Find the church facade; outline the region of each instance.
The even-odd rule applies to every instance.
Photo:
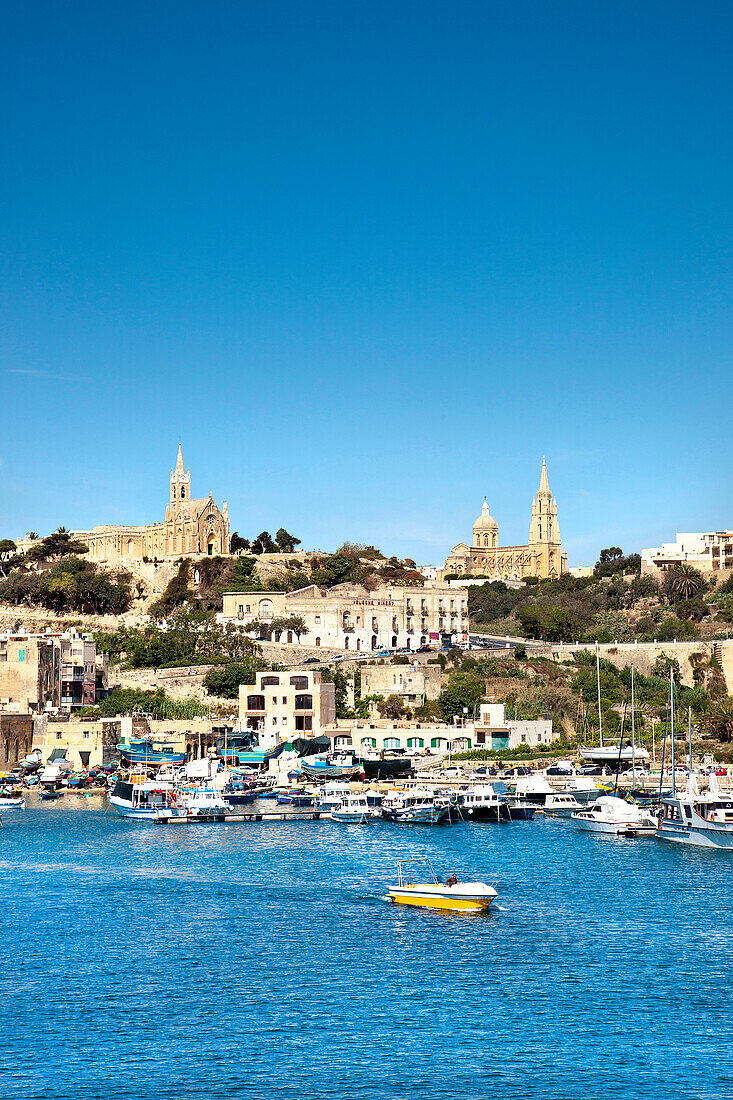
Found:
[[[451,575],[461,576],[478,574],[500,580],[520,580],[525,577],[556,578],[567,572],[567,556],[562,549],[557,513],[557,504],[549,488],[546,464],[543,457],[539,489],[533,500],[528,543],[524,546],[499,546],[498,522],[489,514],[488,504],[485,497],[481,514],[474,524],[472,545],[461,543],[454,547],[446,560],[442,578]]]
[[[220,511],[211,494],[206,498],[192,498],[190,469],[185,469],[180,444],[175,468],[170,475],[170,495],[164,522],[156,524],[140,526],[110,525],[95,527],[90,531],[75,531],[72,536],[88,545],[90,558],[95,561],[113,562],[127,559],[131,560],[176,558],[188,556],[228,554],[230,546],[230,532],[227,502]]]

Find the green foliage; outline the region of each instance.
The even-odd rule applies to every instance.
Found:
[[[604,642],[625,642],[634,640],[634,632],[629,622],[621,612],[603,611],[596,613],[591,631],[585,635],[584,640]]]
[[[681,620],[674,616],[667,616],[655,629],[654,636],[659,641],[668,641],[690,639],[694,639],[699,637],[699,631],[695,623],[689,620]]]
[[[251,550],[253,554],[272,553],[277,549],[271,537],[267,531],[263,531],[251,542]]]
[[[443,712],[438,700],[427,700],[414,709],[413,718],[423,721],[432,721],[443,722]]]
[[[13,540],[9,539],[0,539],[0,553],[8,553],[13,552],[17,549],[16,544]]]
[[[132,668],[169,667],[214,663],[242,659],[260,650],[256,643],[231,623],[223,627],[217,624],[214,612],[186,604],[177,608],[168,616],[165,630],[153,621],[142,628],[122,627],[114,633],[97,635],[105,651],[126,661]]]
[[[377,704],[377,708],[381,717],[393,720],[398,720],[402,718],[409,717],[411,713],[409,709],[404,703],[401,697],[395,694],[391,694],[386,699],[381,701]]]
[[[130,688],[122,689],[118,688],[110,693],[96,708],[88,708],[105,717],[113,717],[121,715],[136,713],[150,714],[154,719],[167,720],[185,720],[200,716],[207,717],[210,709],[197,699],[190,699],[175,701],[167,697],[162,689],[151,691]]]
[[[641,573],[641,558],[639,554],[624,555],[620,547],[611,547],[601,551],[599,559],[594,569],[594,578],[608,577],[629,572]]]
[[[189,588],[190,566],[190,559],[186,559],[179,564],[177,572],[169,582],[160,598],[152,604],[149,610],[151,617],[158,619],[163,619],[174,609],[191,600],[193,596]]]
[[[571,612],[562,607],[552,604],[538,604],[520,608],[518,614],[523,631],[527,636],[537,639],[541,638],[551,642],[572,641],[581,634],[581,626]]]
[[[241,550],[249,550],[251,545],[249,540],[241,537],[238,532],[234,532],[230,539],[230,552],[234,554]]]
[[[675,613],[680,619],[698,622],[710,614],[711,609],[707,603],[698,597],[682,600],[674,605],[674,609]]]
[[[527,656],[527,650],[524,644],[520,643],[514,647],[513,656],[515,660],[520,661],[526,660]]]
[[[34,562],[45,561],[51,558],[72,555],[84,554],[88,552],[88,546],[79,540],[73,540],[67,531],[60,527],[57,531],[47,536],[38,544],[30,549],[26,556],[28,560]]]
[[[228,662],[210,669],[204,679],[204,687],[209,695],[232,699],[238,699],[238,689],[241,684],[252,685],[256,683],[256,672],[261,671],[284,671],[284,666],[273,664],[253,655],[240,660]]]
[[[469,714],[473,714],[475,706],[483,697],[485,686],[484,681],[477,676],[460,672],[455,672],[450,675],[448,683],[445,688],[441,691],[438,702],[445,721],[450,722],[453,717],[462,717],[465,707]]]
[[[678,659],[665,654],[660,654],[655,660],[652,667],[652,675],[668,681],[671,669],[674,682],[678,687],[681,682],[681,671]]]
[[[654,576],[640,574],[635,576],[628,587],[626,599],[628,606],[633,606],[642,599],[655,598],[659,596],[659,584]]]
[[[708,736],[723,742],[730,742],[733,738],[733,698],[729,696],[715,702],[711,702],[702,715],[700,721],[700,726]]]
[[[12,569],[8,577],[0,582],[0,600],[14,605],[40,606],[59,613],[76,612],[88,614],[119,614],[127,610],[131,600],[130,577],[126,572],[120,572],[115,576],[106,572],[91,562],[72,556],[63,558],[49,570],[39,573],[21,568]]]
[[[234,591],[256,590],[259,586],[259,579],[256,572],[256,562],[254,558],[245,556],[236,558],[232,568],[231,589]]]
[[[683,562],[669,570],[665,574],[663,584],[663,591],[670,603],[675,603],[681,600],[689,600],[703,595],[708,590],[708,585],[705,579],[698,570],[688,563]]]
[[[285,553],[292,553],[295,549],[295,547],[301,544],[301,540],[289,534],[286,529],[281,527],[276,533],[275,540],[279,551]]]

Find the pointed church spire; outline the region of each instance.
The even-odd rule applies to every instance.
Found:
[[[184,465],[182,455],[182,446],[180,442],[179,445],[177,459],[175,470],[176,473],[184,473]]]
[[[539,490],[540,492],[548,494],[550,493],[547,473],[545,456],[543,456]]]
[[[487,497],[485,495],[484,500],[482,507],[482,515],[486,516],[489,515],[489,509],[487,501]]]

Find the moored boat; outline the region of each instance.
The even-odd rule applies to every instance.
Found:
[[[709,774],[709,791],[700,794],[695,773],[690,771],[685,792],[672,794],[662,799],[661,810],[657,824],[656,836],[660,839],[693,846],[721,849],[733,849],[733,796],[721,793],[716,773]]]
[[[0,790],[0,809],[19,808],[25,808],[25,795],[22,790]]]
[[[185,760],[185,752],[177,750],[171,742],[163,739],[154,739],[150,737],[140,737],[122,741],[117,747],[125,764],[161,765],[165,763],[174,764],[182,764]]]
[[[371,817],[371,810],[365,794],[354,794],[350,793],[344,797],[336,807],[330,813],[332,820],[342,823],[353,824],[367,824]]]
[[[109,802],[121,816],[139,820],[153,820],[160,811],[168,808],[171,794],[173,789],[172,785],[155,781],[131,782],[126,780],[118,779],[108,798]]]
[[[407,791],[398,790],[389,792],[383,797],[381,812],[383,818],[394,823],[413,823],[436,824],[449,820],[451,806],[450,799],[446,796],[436,794],[428,790],[418,788]]]
[[[657,821],[652,815],[635,804],[611,795],[603,795],[585,809],[573,813],[572,818],[577,827],[586,831],[616,835],[635,836],[653,835],[656,831]]]
[[[474,913],[488,910],[497,893],[494,885],[478,881],[459,881],[455,872],[444,883],[439,880],[430,861],[426,859],[413,858],[398,861],[397,885],[388,888],[388,898],[392,903],[451,911]],[[415,881],[418,877],[423,881]]]

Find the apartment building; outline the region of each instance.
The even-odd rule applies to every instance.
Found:
[[[267,748],[281,741],[299,737],[311,738],[320,734],[325,726],[336,720],[335,684],[322,682],[320,670],[289,670],[285,672],[258,672],[255,685],[239,685],[239,723],[241,730],[259,730],[259,748]]]

